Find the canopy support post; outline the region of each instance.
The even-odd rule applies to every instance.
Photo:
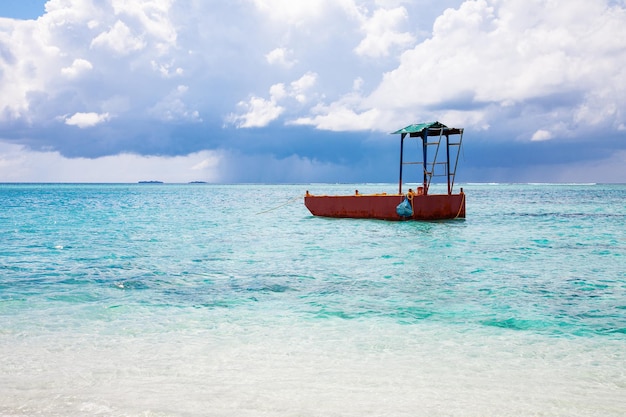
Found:
[[[450,176],[451,178],[450,165],[450,152],[449,135],[446,135],[446,163],[447,179],[448,195],[452,195],[451,181]]]
[[[403,152],[404,140],[406,136],[406,133],[402,133],[401,136],[400,157],[400,162],[399,167],[400,165],[399,171],[400,169],[399,176],[399,189],[398,194],[402,194],[402,184],[403,164]]]
[[[428,133],[428,128],[423,130],[422,134],[423,156],[423,194],[426,195],[428,194],[428,186],[429,180],[428,182],[427,165],[427,161]]]

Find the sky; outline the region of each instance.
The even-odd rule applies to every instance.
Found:
[[[202,181],[224,183],[398,182],[399,137],[389,133],[413,123],[438,121],[448,126],[465,128],[457,176],[458,182],[487,182],[626,183],[626,0],[143,0],[3,0],[0,5],[0,182],[135,182],[145,180],[172,182]]]

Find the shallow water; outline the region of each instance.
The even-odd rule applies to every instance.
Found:
[[[312,217],[301,202],[306,188],[313,193],[394,192],[394,184],[228,185],[8,185],[0,185],[0,398],[0,415],[105,416],[341,416],[386,415],[463,416],[510,415],[617,416],[626,415],[626,185],[503,185],[466,184],[467,219],[441,222],[392,222]]]

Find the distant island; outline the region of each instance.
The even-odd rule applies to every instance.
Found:
[[[207,182],[203,181],[193,181],[189,182],[189,184],[207,184]]]
[[[137,183],[142,184],[163,184],[163,182],[161,181],[151,180],[149,181],[140,181]]]

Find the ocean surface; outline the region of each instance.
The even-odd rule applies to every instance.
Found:
[[[626,415],[626,185],[564,184],[462,184],[467,195],[467,219],[435,222],[393,222],[312,217],[302,203],[305,190],[318,194],[395,192],[397,184],[220,185],[196,184],[165,185],[0,184],[0,416],[622,416]]]

